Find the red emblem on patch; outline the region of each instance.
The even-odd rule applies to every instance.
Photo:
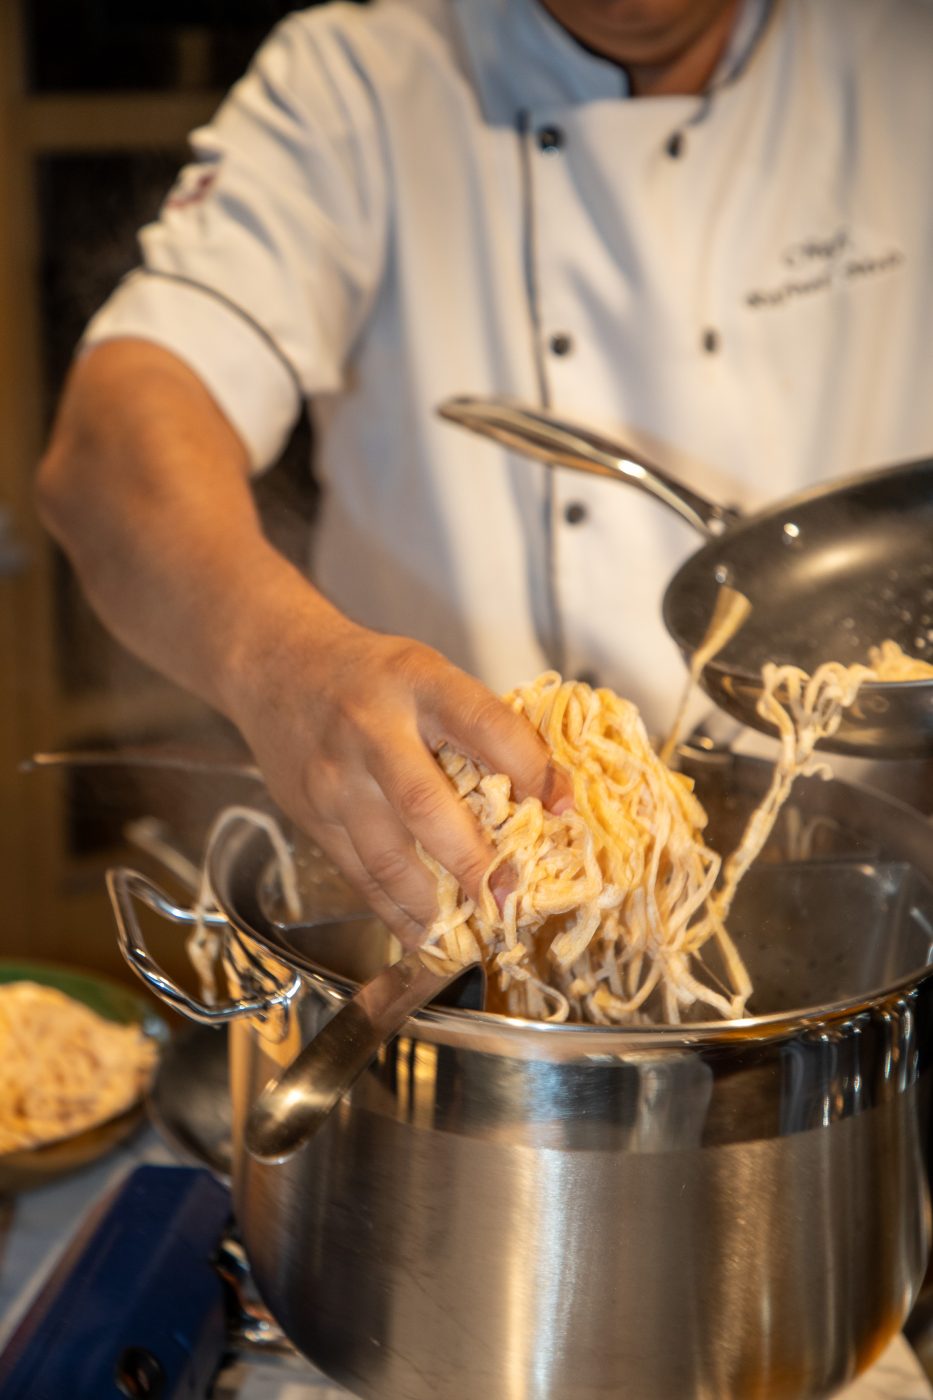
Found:
[[[216,182],[219,172],[215,169],[199,172],[186,189],[184,181],[180,182],[166,200],[166,207],[177,209],[186,208],[203,201]]]

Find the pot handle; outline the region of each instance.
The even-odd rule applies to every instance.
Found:
[[[151,956],[140,928],[134,901],[139,901],[173,924],[194,927],[199,923],[216,929],[229,928],[228,920],[219,912],[207,911],[199,915],[196,910],[179,907],[153,882],[139,872],[123,867],[107,870],[106,881],[117,925],[120,950],[130,967],[160,999],[192,1021],[213,1026],[222,1025],[240,1016],[265,1015],[274,1009],[286,1006],[300,989],[300,979],[296,972],[288,986],[280,985],[269,991],[212,1006],[188,994],[169,977]]]
[[[458,1004],[474,1011],[484,1008],[486,978],[482,964],[476,961],[465,966],[429,954],[419,947],[383,969],[357,991],[300,1051],[280,1077],[269,1082],[253,1105],[246,1123],[245,1140],[248,1152],[261,1163],[283,1163],[310,1140],[388,1042],[398,1035],[410,1016],[421,1010],[454,984],[460,982]]]
[[[629,448],[582,425],[560,418],[545,410],[495,397],[461,396],[442,401],[437,410],[441,417],[496,441],[510,449],[551,466],[558,465],[628,483],[659,500],[706,538],[716,538],[740,518],[736,512],[704,497],[643,458],[632,453]]]

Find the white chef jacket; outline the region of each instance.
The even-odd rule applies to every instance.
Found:
[[[685,671],[659,611],[666,581],[701,540],[660,504],[630,488],[525,461],[436,418],[434,407],[451,394],[498,394],[543,404],[608,431],[718,500],[749,510],[824,478],[933,453],[930,335],[933,324],[933,177],[928,156],[933,123],[933,8],[924,0],[784,0],[747,6],[728,61],[705,95],[629,98],[621,70],[581,48],[534,0],[378,0],[367,8],[337,3],[290,16],[273,34],[210,125],[192,136],[196,157],[141,240],[144,262],[92,322],[87,340],[141,335],[168,347],[198,372],[246,443],[257,470],[275,459],[305,398],[312,404],[323,502],[313,550],[313,577],[350,616],[380,629],[421,637],[502,691],[549,667],[596,678],[637,700],[655,730],[669,719]]]

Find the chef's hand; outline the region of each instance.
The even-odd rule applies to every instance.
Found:
[[[492,852],[432,756],[443,741],[512,778],[518,796],[534,794],[553,807],[569,800],[569,781],[549,767],[546,747],[528,723],[429,648],[364,630],[338,613],[266,539],[251,496],[247,448],[208,390],[187,365],[158,345],[130,338],[101,344],[77,359],[37,481],[39,511],[67,552],[98,614],[127,647],[230,717],[242,729],[280,806],[316,840],[405,942],[419,940],[434,914],[434,881],[414,850],[416,839],[475,897]]]
[[[454,875],[470,897],[478,897],[481,879],[495,853],[433,756],[443,742],[511,778],[516,797],[536,796],[553,811],[571,805],[572,789],[568,777],[549,762],[549,751],[527,719],[514,713],[489,690],[428,647],[404,638],[373,633],[320,606],[317,600],[307,629],[294,611],[272,632],[249,668],[251,676],[232,715],[250,745],[274,798],[288,815],[315,840],[407,947],[420,943],[436,909],[436,882],[416,852],[416,841]]]

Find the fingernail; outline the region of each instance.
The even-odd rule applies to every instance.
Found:
[[[510,864],[506,863],[495,870],[490,878],[489,885],[490,890],[494,897],[498,908],[501,914],[506,900],[516,887],[517,882],[515,868]]]
[[[568,776],[550,764],[546,772],[542,792],[542,805],[554,814],[559,815],[573,808],[574,802],[572,790],[568,791],[569,783]],[[563,790],[559,796],[555,796],[555,792],[559,789]]]

